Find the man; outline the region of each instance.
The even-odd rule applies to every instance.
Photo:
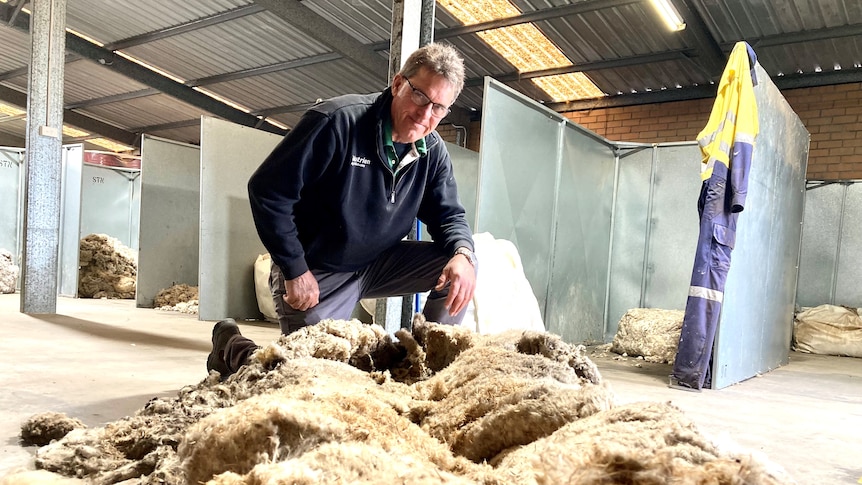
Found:
[[[248,186],[252,212],[259,236],[273,260],[271,281],[282,333],[287,334],[327,318],[348,319],[360,298],[380,298],[430,291],[423,313],[428,321],[459,325],[475,290],[476,274],[473,237],[458,197],[451,160],[440,136],[434,130],[463,89],[464,62],[455,49],[445,44],[429,44],[412,53],[384,93],[339,96],[311,107],[251,177]],[[213,329],[213,350],[207,361],[207,370],[216,370],[225,378],[242,366],[258,346],[241,335],[233,319],[218,322]],[[425,223],[434,242],[404,241],[417,218]]]

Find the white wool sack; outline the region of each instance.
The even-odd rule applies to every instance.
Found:
[[[475,309],[475,330],[483,334],[496,333],[513,329],[544,332],[545,328],[538,302],[526,277],[518,251],[513,242],[502,239],[496,239],[489,233],[480,233],[473,236],[479,270],[473,302]]]
[[[818,354],[848,356],[862,358],[862,319],[859,315],[859,310],[833,305],[824,304],[816,307],[805,308],[797,314],[794,323],[793,339],[794,349],[799,351]]]
[[[5,249],[0,249],[0,293],[14,293],[16,290],[18,277],[20,272],[19,266],[15,265],[13,261],[13,257],[12,253]]]
[[[273,322],[278,322],[278,318],[274,303],[269,281],[271,270],[271,258],[269,252],[258,256],[254,264],[254,277],[255,291],[259,309],[266,319]]]

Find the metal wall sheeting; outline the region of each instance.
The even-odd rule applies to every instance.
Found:
[[[20,266],[23,248],[22,236],[23,214],[23,198],[25,149],[20,148],[0,147],[0,249],[5,249],[12,253],[14,263]]]
[[[862,235],[858,221],[862,220],[862,185],[859,181],[835,182],[810,181],[806,193],[797,300],[797,305],[806,307],[827,304],[862,307],[862,274],[859,270],[862,265]]]
[[[449,142],[444,142],[450,155],[457,184],[459,198],[465,210],[467,222],[471,228],[475,228],[475,215],[477,204],[477,195],[479,164],[479,153],[459,146]],[[420,240],[429,241],[432,239],[426,227],[423,223],[421,227]]]
[[[476,232],[488,231],[496,237],[512,241],[518,247],[528,279],[539,302],[547,329],[574,343],[608,340],[615,334],[617,322],[624,312],[633,307],[685,308],[699,229],[697,202],[700,190],[700,153],[696,144],[641,145],[613,143],[589,132],[491,79],[485,85]],[[757,66],[760,83],[756,89],[761,131],[757,141],[749,183],[746,209],[740,216],[738,235],[726,288],[713,365],[713,388],[721,388],[786,363],[789,347],[801,234],[804,176],[807,165],[808,133],[766,74]]]
[[[577,337],[583,342],[601,342],[607,291],[611,222],[615,177],[615,155],[611,146],[582,127],[567,122],[559,125],[561,141],[559,172],[554,189],[556,193],[555,210],[552,226],[554,231],[550,275],[545,313],[546,328],[572,341]]]
[[[719,389],[787,363],[792,330],[803,215],[805,178],[810,137],[802,122],[792,110],[759,63],[756,67],[758,82],[755,91],[760,129],[755,146],[749,180],[746,207],[739,217],[736,244],[728,274],[720,323],[716,338],[711,388]]]
[[[458,193],[461,203],[465,209],[467,221],[471,228],[475,227],[476,212],[477,204],[477,194],[479,171],[479,153],[448,142],[445,142],[452,161],[455,177],[458,187]]]
[[[200,225],[199,291],[200,295],[199,316],[200,320],[218,320],[228,317],[240,319],[260,319],[261,314],[257,305],[253,275],[253,265],[259,255],[267,252],[258,238],[252,218],[247,190],[247,181],[259,165],[281,140],[281,136],[238,125],[211,117],[203,117],[201,124],[201,186]]]
[[[63,154],[62,206],[58,262],[58,295],[74,297],[78,295],[78,277],[80,240],[91,234],[105,234],[118,240],[133,251],[137,252],[140,220],[140,170],[100,166],[83,163],[83,149],[81,145],[65,147]]]
[[[142,139],[140,242],[136,303],[138,307],[152,308],[158,292],[175,284],[198,285],[199,240],[200,224],[200,148],[167,140],[146,136]]]
[[[84,164],[82,169],[81,214],[79,239],[91,234],[105,234],[117,239],[132,250],[137,251],[140,219],[140,193],[141,187],[140,170]]]
[[[58,257],[58,296],[77,297],[78,291],[80,232],[81,222],[82,179],[84,154],[83,145],[79,144],[63,146],[62,157],[61,212]]]
[[[603,333],[614,172],[614,155],[611,143],[576,125],[571,124],[558,114],[544,108],[496,81],[486,77],[482,127],[476,232],[490,232],[495,238],[510,240],[518,248],[527,278],[542,310],[546,328],[570,341],[601,340]]]
[[[610,268],[611,289],[604,338],[606,342],[612,340],[618,329],[619,319],[631,308],[644,308],[685,309],[699,226],[697,204],[700,188],[700,150],[695,142],[686,144],[664,145],[621,146],[613,228],[613,249]]]

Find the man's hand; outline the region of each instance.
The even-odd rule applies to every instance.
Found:
[[[476,283],[476,273],[475,269],[465,255],[457,254],[450,259],[450,260],[444,268],[438,280],[435,290],[440,291],[449,283],[450,285],[448,294],[445,305],[449,310],[449,315],[454,316],[461,312],[469,303],[472,299],[474,294]]]
[[[301,311],[305,311],[319,303],[319,288],[317,280],[310,271],[306,271],[305,273],[291,280],[285,280],[285,288],[286,292],[282,299],[293,309]]]

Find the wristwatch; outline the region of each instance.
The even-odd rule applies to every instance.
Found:
[[[476,258],[475,253],[466,247],[463,246],[456,249],[454,254],[456,255],[460,254],[466,257],[471,265],[476,266]]]

